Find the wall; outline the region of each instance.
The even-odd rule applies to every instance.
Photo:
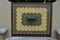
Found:
[[[6,27],[8,30],[8,36],[11,36],[11,3],[7,1],[9,0],[0,0],[0,27]],[[54,37],[54,30],[58,28],[60,28],[60,0],[58,0],[54,3],[53,4],[53,13],[52,17],[53,15],[52,19],[53,17],[52,22],[52,37]]]
[[[53,12],[52,17],[53,15],[52,20],[52,36],[54,36],[54,31],[55,29],[59,29],[60,27],[60,0],[58,0],[54,3],[53,4]]]
[[[11,33],[11,4],[12,3],[8,2],[8,0],[0,0],[0,27],[6,27],[8,30],[8,34],[10,37]]]

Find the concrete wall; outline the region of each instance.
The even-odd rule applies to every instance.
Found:
[[[7,1],[9,0],[0,0],[0,27],[6,27],[8,30],[8,36],[11,36],[11,3]],[[52,36],[53,38],[55,33],[54,32],[55,29],[60,28],[60,0],[58,0],[54,3],[53,4],[53,13],[52,17],[53,15],[52,19],[53,17],[52,21],[53,19],[52,24]]]

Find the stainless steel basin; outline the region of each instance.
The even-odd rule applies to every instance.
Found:
[[[4,40],[57,40],[57,39],[49,37],[9,37]]]

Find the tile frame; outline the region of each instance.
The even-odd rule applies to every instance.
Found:
[[[50,20],[50,33],[48,34],[13,34],[13,17],[14,19],[13,14],[13,4],[16,4],[12,2],[11,5],[11,28],[12,36],[27,36],[38,37],[51,37],[52,25],[52,2],[51,5],[51,9]]]

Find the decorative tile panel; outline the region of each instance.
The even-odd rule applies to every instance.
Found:
[[[42,3],[33,3],[29,4],[31,3],[26,4],[28,3],[23,4],[19,3],[13,3],[13,12],[11,13],[13,13],[12,17],[13,17],[12,21],[13,19],[12,24],[13,24],[12,27],[12,33],[13,31],[12,35],[19,35],[17,34],[25,36],[23,35],[31,35],[32,37],[32,33],[34,36],[35,34],[38,35],[42,35],[51,36],[51,20],[52,8],[51,10],[52,6],[51,3],[46,4]]]

